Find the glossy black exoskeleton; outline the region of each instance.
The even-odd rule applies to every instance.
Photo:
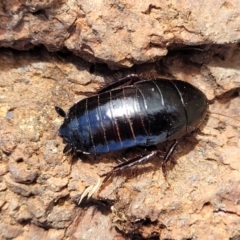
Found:
[[[96,95],[86,98],[74,104],[69,110],[67,114],[60,108],[56,107],[58,114],[64,117],[64,121],[59,130],[59,134],[67,144],[63,152],[81,152],[85,154],[95,154],[124,149],[135,146],[154,146],[161,142],[168,140],[174,140],[172,145],[164,157],[164,166],[177,145],[177,140],[187,133],[194,131],[201,123],[204,119],[207,112],[208,104],[205,94],[192,85],[186,82],[178,80],[155,79],[153,80],[142,80],[138,75],[132,74],[113,83],[104,87],[98,91]],[[145,155],[130,160],[119,165],[113,169],[112,173],[117,172],[123,169],[146,160],[158,153],[158,150],[153,150]]]

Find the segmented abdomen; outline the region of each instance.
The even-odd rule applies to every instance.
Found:
[[[186,132],[186,128],[187,118],[184,106],[181,100],[180,93],[172,82],[167,80],[160,81],[143,81],[131,86],[117,89],[84,99],[73,106],[69,111],[70,124],[76,128],[75,135],[75,139],[74,143],[76,148],[82,151],[93,153],[99,153],[117,150],[134,146],[140,145],[144,146],[155,145],[177,134]]]

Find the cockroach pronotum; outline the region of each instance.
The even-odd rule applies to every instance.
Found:
[[[142,80],[137,74],[131,74],[119,80],[104,87],[98,91],[96,95],[84,99],[74,104],[69,110],[67,114],[60,108],[56,107],[57,113],[65,119],[59,130],[59,135],[63,138],[66,143],[63,153],[72,152],[80,152],[84,154],[95,154],[124,149],[136,146],[151,147],[167,140],[174,140],[171,146],[165,155],[162,166],[164,170],[166,164],[178,143],[178,139],[184,135],[193,131],[202,123],[206,115],[208,107],[208,102],[204,93],[189,83],[179,80],[153,79],[155,80]],[[150,151],[143,156],[139,156],[124,162],[115,167],[109,174],[113,174],[131,166],[142,162],[157,154],[159,150],[155,149]]]

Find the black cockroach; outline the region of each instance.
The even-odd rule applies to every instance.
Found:
[[[178,139],[184,135],[193,131],[201,124],[206,115],[208,107],[207,99],[204,93],[192,85],[186,82],[178,80],[155,79],[153,80],[142,80],[137,74],[132,74],[104,87],[98,91],[96,95],[84,99],[74,104],[69,110],[67,114],[60,108],[56,107],[57,113],[65,119],[59,130],[59,135],[63,138],[66,143],[64,152],[80,152],[86,154],[95,154],[124,149],[135,146],[145,146],[143,147],[155,146],[159,143],[168,140],[173,140],[173,143],[165,155],[163,163],[164,168],[170,156],[178,143]],[[115,167],[109,174],[115,173],[146,160],[158,153],[158,150],[152,150],[145,155],[136,157],[125,162]]]

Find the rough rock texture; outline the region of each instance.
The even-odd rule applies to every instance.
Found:
[[[240,6],[238,0],[231,0],[227,1],[221,0],[207,1],[181,0],[161,1],[157,0],[141,1],[117,1],[113,0],[107,1],[88,1],[68,0],[64,1],[48,0],[35,1],[23,0],[13,0],[0,2],[0,46],[11,47],[21,50],[42,44],[50,51],[60,50],[66,48],[91,62],[100,61],[109,64],[112,68],[121,67],[129,67],[136,63],[152,62],[166,55],[170,47],[181,44],[192,45],[215,43],[216,44],[234,43],[239,41],[240,19]]]
[[[138,66],[134,69],[138,74],[159,76],[163,69],[167,67],[170,75],[190,82],[204,91],[211,102],[210,111],[226,115],[211,114],[199,131],[182,139],[173,157],[177,163],[168,165],[167,179],[168,183],[164,180],[161,170],[161,161],[157,158],[144,165],[111,180],[95,197],[102,201],[93,201],[80,208],[75,204],[86,187],[97,183],[99,176],[109,171],[122,157],[122,153],[113,153],[95,158],[87,157],[81,161],[62,154],[64,145],[56,132],[62,120],[54,110],[55,105],[68,109],[75,101],[83,98],[83,92],[93,92],[103,80],[103,74],[109,81],[114,80],[112,72],[102,65],[96,65],[94,73],[89,73],[90,65],[69,54],[50,54],[42,48],[27,52],[21,52],[1,49],[0,62],[0,154],[0,198],[1,216],[0,229],[1,239],[13,238],[30,239],[35,234],[37,239],[60,239],[64,238],[87,239],[118,239],[155,236],[164,239],[207,239],[227,239],[240,234],[240,187],[239,108],[240,100],[239,96],[240,78],[239,67],[240,51],[237,45],[225,52],[225,60],[221,60],[217,54],[207,65],[189,61],[188,55],[200,61],[204,55],[192,50],[175,53],[154,64]],[[125,234],[124,238],[117,233],[115,227]],[[120,71],[118,75],[127,73]]]
[[[24,52],[4,48],[0,50],[0,239],[175,239],[240,239],[240,119],[239,112],[240,100],[239,96],[240,82],[240,46],[232,43],[239,41],[239,1],[215,1],[200,3],[193,1],[134,2],[78,1],[19,1],[13,0],[0,2],[0,46],[9,47],[21,50],[29,50]],[[110,180],[106,185],[87,202],[77,205],[79,198],[86,188],[97,183],[99,177],[111,170],[124,157],[130,157],[139,151],[116,152],[96,157],[88,156],[81,159],[74,159],[61,153],[65,145],[57,135],[57,130],[63,119],[56,114],[53,106],[59,106],[66,110],[75,102],[94,92],[104,82],[110,82],[129,73],[136,73],[147,78],[160,76],[185,80],[203,90],[210,102],[208,118],[198,131],[183,138],[173,156],[173,161],[168,165],[166,182],[161,171],[161,159],[155,158],[147,163]],[[89,64],[96,61],[106,63],[112,68],[127,67],[137,63],[145,63],[129,69],[111,71],[106,64]],[[63,51],[55,53],[48,52],[57,50]],[[87,62],[76,56],[81,55]]]

